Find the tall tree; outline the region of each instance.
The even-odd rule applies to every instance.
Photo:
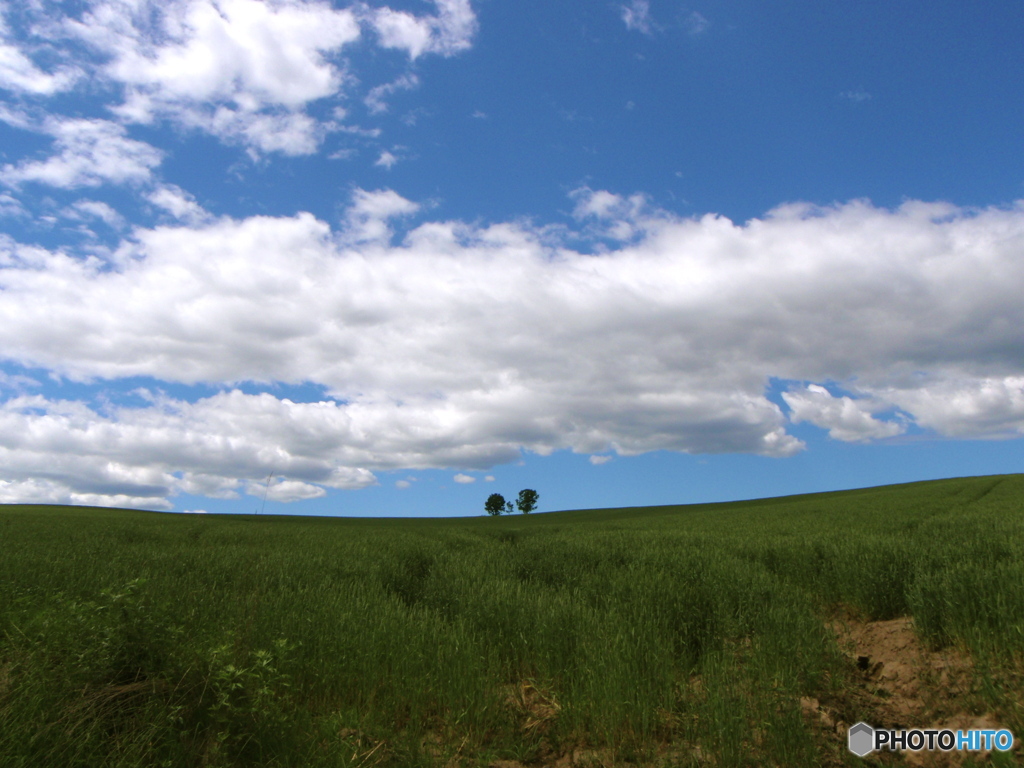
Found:
[[[536,509],[539,498],[539,494],[534,489],[525,489],[520,491],[516,504],[520,512],[527,514]]]
[[[497,493],[494,493],[490,495],[485,503],[485,510],[489,515],[494,516],[501,515],[506,507],[506,502],[503,496]]]

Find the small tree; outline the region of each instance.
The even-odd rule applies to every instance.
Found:
[[[537,508],[537,504],[539,497],[538,493],[532,489],[525,489],[520,491],[516,504],[520,512],[527,514]]]
[[[485,503],[485,510],[489,515],[494,516],[501,515],[506,508],[506,502],[503,496],[497,493],[494,493],[490,495]]]

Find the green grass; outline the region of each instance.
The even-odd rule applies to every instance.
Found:
[[[172,515],[123,510],[15,505],[0,507],[0,766],[485,766],[498,759],[545,763],[577,748],[610,765],[858,765],[836,733],[823,733],[801,715],[801,696],[832,702],[849,721],[866,714],[844,693],[852,686],[850,664],[825,624],[839,609],[873,620],[912,614],[917,630],[934,648],[957,644],[979,661],[978,697],[1024,737],[1019,671],[1024,654],[1024,475],[958,479],[728,504],[578,511],[494,518],[416,520]]]

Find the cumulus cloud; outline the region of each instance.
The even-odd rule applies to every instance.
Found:
[[[1008,438],[1024,435],[1024,376],[1019,371],[1016,375],[971,377],[963,376],[952,376],[941,378],[935,376],[919,377],[917,382],[900,382],[899,386],[881,388],[875,393],[912,414],[919,425],[953,437]]]
[[[606,463],[612,460],[612,456],[608,455],[591,455],[589,458],[589,462],[593,465],[601,465]]]
[[[96,3],[81,21],[68,24],[83,38],[112,57],[106,69],[111,77],[159,100],[198,102],[228,100],[250,109],[266,103],[295,108],[337,92],[344,75],[325,56],[360,37],[359,26],[351,10],[336,10],[326,3],[307,2],[269,3],[258,0],[172,0],[158,5],[127,0]]]
[[[315,2],[270,3],[259,0],[172,0],[158,4],[133,0],[108,0],[95,3],[80,19],[67,19],[65,29],[109,58],[103,70],[108,78],[127,87],[123,116],[145,122],[163,113],[194,125],[206,124],[212,129],[229,130],[223,126],[251,119],[264,120],[263,132],[273,127],[296,131],[294,114],[308,103],[338,93],[347,76],[330,57],[361,36],[354,12]],[[286,111],[272,114],[260,113],[267,108]],[[263,147],[269,142],[262,132]]]
[[[37,493],[52,501],[103,496],[140,501],[145,508],[169,508],[168,498],[178,492],[237,499],[236,489],[244,485],[246,493],[280,502],[324,496],[324,487],[355,489],[376,483],[373,473],[354,465],[376,463],[349,453],[365,441],[351,431],[348,417],[337,403],[298,404],[267,395],[251,396],[234,390],[193,403],[159,398],[150,406],[138,408],[109,407],[102,413],[77,402],[50,400],[38,395],[18,395],[0,405],[0,460],[6,482],[37,484]],[[262,479],[276,472],[268,487]]]
[[[298,112],[254,112],[221,106],[211,111],[196,109],[179,111],[178,118],[181,122],[206,131],[227,142],[247,146],[254,158],[261,153],[279,152],[291,156],[307,155],[316,152],[328,128],[306,114]]]
[[[388,223],[389,219],[413,214],[419,210],[419,205],[400,196],[392,190],[369,191],[358,189],[354,191],[352,203],[346,214],[346,235],[356,242],[360,243],[389,241],[393,233]]]
[[[454,482],[461,484],[471,484],[476,482],[476,478],[462,473],[454,475]]]
[[[883,421],[874,418],[873,411],[888,408],[886,404],[854,399],[848,396],[834,397],[825,387],[813,385],[783,393],[782,397],[791,410],[790,418],[793,423],[806,421],[828,430],[831,438],[846,442],[864,442],[899,435],[905,431],[905,425],[899,422]]]
[[[122,123],[150,123],[165,120],[213,135],[230,144],[242,145],[253,156],[278,153],[295,156],[316,153],[327,133],[343,128],[337,121],[314,118],[306,109],[316,101],[342,98],[359,84],[343,52],[362,37],[363,26],[374,31],[373,39],[383,47],[405,50],[412,60],[429,53],[449,57],[469,48],[478,23],[468,0],[434,0],[434,15],[416,15],[384,6],[372,9],[361,2],[342,9],[318,0],[92,0],[77,9],[29,4],[21,14],[34,21],[16,34],[9,29],[0,10],[0,89],[44,97],[67,91],[87,79],[118,100],[106,106]],[[386,98],[397,91],[418,86],[417,76],[409,73],[371,90],[365,99],[372,113],[387,111]],[[47,72],[35,65],[29,53],[43,48],[63,63]],[[0,119],[16,123],[24,115],[5,107]],[[83,55],[82,46],[53,46],[52,39],[83,44],[90,55]],[[344,116],[345,109],[335,104],[334,114]],[[36,173],[56,170],[33,166]]]
[[[433,16],[419,16],[385,7],[371,12],[369,17],[383,47],[403,50],[414,60],[427,52],[449,57],[471,47],[473,37],[477,29],[477,19],[468,0],[433,0],[438,12]]]
[[[523,450],[544,454],[563,449],[604,457],[653,451],[746,452],[782,457],[801,451],[802,443],[786,431],[790,421],[816,423],[838,440],[874,440],[900,433],[906,423],[960,438],[1024,435],[1024,262],[1024,205],[975,211],[911,201],[892,211],[860,201],[824,208],[794,203],[742,224],[714,215],[685,219],[652,209],[645,199],[585,189],[574,195],[582,231],[553,242],[551,232],[522,222],[477,225],[456,221],[423,221],[396,243],[388,220],[417,213],[419,206],[390,190],[356,191],[338,229],[311,216],[228,218],[133,231],[108,262],[0,240],[0,348],[7,360],[77,379],[149,376],[166,382],[313,382],[330,394],[320,403],[298,403],[270,394],[227,392],[193,402],[155,399],[146,407],[96,409],[29,396],[13,397],[0,409],[0,476],[6,483],[48,482],[31,493],[103,495],[161,503],[180,491],[226,496],[251,489],[275,471],[281,500],[332,488],[358,488],[375,482],[374,472],[421,468],[479,471],[520,459]],[[599,252],[569,248],[592,227],[630,235]],[[766,395],[771,380],[795,382],[784,395],[791,419]],[[834,397],[825,381],[852,394]]]
[[[42,130],[54,137],[55,154],[44,160],[22,162],[17,165],[5,165],[0,172],[0,181],[14,188],[26,182],[34,182],[60,188],[96,187],[106,183],[121,184],[139,184],[150,180],[153,169],[162,162],[162,153],[153,146],[127,137],[127,130],[117,123],[100,119],[48,118]]]
[[[252,484],[248,490],[249,495],[261,497],[273,501],[288,503],[301,500],[307,500],[325,496],[327,492],[323,487],[300,481],[281,478],[273,481],[269,485],[263,484]]]
[[[173,508],[173,504],[167,499],[150,496],[134,496],[115,493],[106,488],[97,493],[79,492],[72,491],[64,481],[53,481],[45,479],[31,479],[22,481],[14,481],[0,480],[0,503],[7,504],[19,503],[62,504],[89,506],[118,507],[136,509],[168,510]]]
[[[258,0],[176,0],[159,4],[113,0],[96,3],[80,20],[67,20],[66,28],[109,58],[102,75],[124,87],[124,102],[113,110],[122,120],[147,123],[165,117],[187,127],[206,131],[230,143],[240,143],[255,152],[301,155],[315,152],[328,128],[304,112],[308,103],[338,94],[350,77],[332,58],[346,45],[360,37],[359,24],[351,10],[335,10],[324,4],[311,2],[269,3]]]
[[[384,7],[372,10],[362,5],[341,9],[313,0],[293,0],[279,3],[262,0],[171,0],[159,3],[142,0],[99,0],[77,19],[65,19],[64,29],[107,58],[101,75],[124,88],[124,100],[114,111],[123,121],[148,123],[163,117],[247,147],[254,153],[310,154],[317,150],[326,132],[338,126],[316,120],[304,111],[311,102],[340,96],[355,80],[341,56],[342,49],[361,38],[361,23],[373,28],[382,47],[405,49],[413,59],[430,52],[448,57],[470,47],[477,20],[467,0],[435,0],[436,15],[418,16]],[[385,98],[396,91],[416,87],[419,79],[408,73],[393,82],[372,89],[365,99],[372,112],[387,111]]]
[[[571,196],[575,203],[573,217],[587,225],[589,235],[624,242],[644,233],[650,226],[656,225],[661,217],[658,211],[652,210],[646,197],[640,193],[625,197],[603,190],[593,190],[585,186],[572,191]]]

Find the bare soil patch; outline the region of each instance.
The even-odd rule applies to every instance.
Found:
[[[847,617],[830,623],[840,647],[847,653],[856,670],[857,689],[852,692],[859,711],[870,713],[864,717],[872,726],[896,729],[926,728],[958,730],[979,729],[996,729],[1006,726],[998,721],[994,713],[982,711],[973,687],[974,674],[971,661],[965,652],[954,647],[931,651],[916,635],[911,617],[869,622]],[[973,752],[902,752],[902,763],[923,768],[961,766],[969,756],[976,763],[988,763],[988,754]],[[847,726],[838,713],[814,700],[804,700],[805,713],[832,727],[845,738]]]

